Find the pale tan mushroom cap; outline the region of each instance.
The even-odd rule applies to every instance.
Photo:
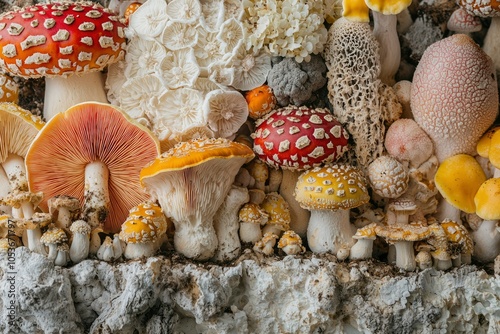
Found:
[[[411,100],[411,107],[415,120],[435,143],[436,155],[440,161],[450,156],[460,153],[474,154],[477,142],[494,121],[498,112],[498,97],[497,84],[494,65],[490,57],[469,37],[463,34],[455,34],[432,44],[426,49],[414,73]]]
[[[263,225],[267,223],[269,216],[260,206],[254,203],[247,203],[239,210],[239,218],[240,222],[250,223]]]
[[[427,238],[431,235],[431,231],[427,227],[419,226],[414,226],[410,224],[406,225],[378,225],[375,229],[376,235],[385,238],[389,243],[393,243],[399,241],[416,241],[423,240]]]
[[[23,202],[27,202],[31,203],[35,207],[40,203],[43,197],[43,193],[39,192],[35,193],[24,191],[14,190],[6,196],[2,198],[2,202],[9,206],[16,208],[20,208]]]
[[[387,155],[379,157],[370,163],[367,170],[369,182],[374,192],[379,195],[385,198],[396,198],[402,195],[407,190],[409,179],[409,172],[405,166],[395,158]]]
[[[51,244],[59,244],[64,243],[68,241],[68,238],[66,234],[63,229],[59,228],[55,227],[57,228],[51,228],[46,231],[42,236],[40,239],[40,242],[46,245]]]
[[[57,195],[49,199],[47,203],[49,207],[49,210],[57,210],[62,207],[68,208],[67,209],[71,212],[76,211],[80,209],[80,202],[76,197],[65,195]]]
[[[269,215],[269,219],[268,224],[274,225],[284,231],[289,230],[290,226],[291,217],[288,203],[285,200],[281,195],[276,192],[273,192],[266,194],[263,203],[262,201],[261,206]]]
[[[298,179],[295,190],[295,197],[301,207],[310,210],[321,209],[326,210],[349,209],[357,207],[368,202],[370,198],[366,187],[364,178],[359,170],[353,166],[337,164],[332,166],[316,167],[301,174]]]
[[[255,247],[256,247],[260,248],[265,246],[266,244],[271,242],[272,244],[274,241],[274,244],[279,237],[275,234],[271,232],[266,232],[268,233],[265,233],[261,240],[255,243]]]
[[[415,202],[410,198],[404,196],[393,200],[388,204],[387,209],[392,211],[394,212],[406,214],[410,215],[415,214],[418,208]]]
[[[70,230],[73,234],[77,233],[85,235],[89,235],[91,231],[91,227],[86,221],[82,220],[76,220],[71,224],[69,228]]]

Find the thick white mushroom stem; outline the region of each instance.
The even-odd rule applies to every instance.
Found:
[[[489,27],[483,43],[483,51],[490,56],[493,61],[497,74],[500,72],[500,44],[498,43],[498,39],[500,35],[500,17],[492,17],[490,26]]]
[[[441,198],[438,205],[437,211],[435,215],[436,219],[439,221],[443,221],[447,219],[460,223],[461,221],[461,210],[455,207],[449,203],[446,199],[442,198]]]
[[[212,218],[202,217],[198,212],[190,215],[181,221],[174,221],[175,228],[174,239],[174,249],[178,252],[189,258],[200,260],[207,260],[214,255],[218,245],[218,241],[217,236],[213,227],[213,222]]]
[[[396,266],[406,271],[414,271],[416,268],[415,253],[413,245],[413,241],[395,241],[394,245],[396,253]]]
[[[100,161],[95,161],[88,164],[85,168],[85,185],[83,211],[83,219],[87,221],[89,225],[93,228],[97,227],[103,223],[107,217],[109,204],[110,202],[108,188],[109,171],[106,165]]]
[[[76,264],[84,260],[88,257],[90,244],[89,236],[85,234],[79,233],[73,233],[73,237],[69,251],[69,255],[72,262]]]
[[[67,77],[54,77],[45,79],[45,89],[44,108],[43,115],[48,122],[55,114],[65,111],[70,107],[81,102],[92,101],[106,103],[108,102],[104,88],[104,79],[101,72],[96,71],[81,75],[74,74]]]
[[[343,247],[351,247],[354,243],[353,236],[355,233],[355,226],[350,224],[349,216],[350,210],[338,209],[340,210],[312,210],[307,230],[307,239],[309,247],[313,253],[324,253],[329,252],[336,254]]]
[[[39,228],[38,226],[33,229],[27,229],[26,232],[27,237],[28,249],[30,249],[30,251],[38,253],[43,255],[47,255],[47,253],[44,246],[41,242],[40,240],[42,236],[42,232],[40,226]]]
[[[351,260],[360,259],[368,259],[372,257],[373,251],[373,247],[374,239],[366,238],[359,238],[356,243],[351,247],[349,257]]]
[[[472,238],[474,242],[474,251],[473,255],[475,259],[481,262],[485,263],[492,262],[500,253],[500,234],[496,228],[497,220],[484,220],[479,226],[477,230],[472,232]]]
[[[138,259],[144,257],[150,257],[154,255],[158,250],[157,243],[153,242],[144,242],[142,243],[128,243],[125,248],[124,254],[123,254],[126,259]],[[110,249],[114,252],[113,248]]]
[[[6,160],[1,164],[7,178],[9,180],[10,188],[14,190],[18,190],[27,191],[28,184],[27,182],[25,166],[24,158],[16,154],[9,153]]]
[[[395,85],[395,76],[399,68],[401,58],[400,49],[400,45],[397,30],[397,15],[385,15],[376,11],[372,11],[374,23],[373,33],[379,44],[379,52],[381,65],[381,69],[379,77],[382,82],[390,86]]]
[[[290,229],[294,231],[302,238],[306,237],[307,232],[308,228],[308,223],[310,219],[310,212],[307,210],[302,208],[295,198],[294,192],[296,183],[301,172],[287,170],[283,170],[281,184],[280,183],[279,193],[284,199],[288,203],[289,207],[291,221],[290,222]]]
[[[249,201],[248,189],[241,187],[237,187],[233,185],[224,202],[219,208],[214,217],[214,226],[218,241],[218,247],[213,259],[220,262],[233,260],[240,254],[241,246],[240,239],[238,234],[239,226],[239,218],[238,214],[241,207]]]

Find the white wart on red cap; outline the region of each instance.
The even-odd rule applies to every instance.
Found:
[[[254,152],[266,163],[276,168],[280,167],[291,170],[304,170],[337,160],[347,149],[348,133],[327,109],[319,108],[313,109],[306,107],[287,106],[283,108],[277,109],[256,121],[256,130],[252,135],[254,142]]]
[[[101,70],[107,65],[121,58],[124,53],[125,39],[123,30],[124,26],[111,11],[97,4],[90,2],[62,2],[47,4],[39,4],[4,13],[0,17],[0,63],[4,69],[14,75],[29,78],[45,76],[68,76],[74,73],[81,73]]]

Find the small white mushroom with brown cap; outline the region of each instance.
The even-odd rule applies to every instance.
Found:
[[[239,214],[240,227],[239,232],[240,240],[245,243],[255,243],[262,238],[262,233],[261,226],[265,225],[269,218],[269,216],[265,210],[261,208],[258,204],[250,202],[251,203],[247,203],[240,209]]]
[[[44,233],[40,239],[41,243],[48,247],[49,251],[47,256],[49,260],[55,261],[58,253],[57,247],[63,243],[65,243],[69,240],[67,236],[63,229],[53,226]]]
[[[286,230],[283,234],[279,240],[278,244],[278,248],[282,249],[287,255],[294,255],[301,254],[305,253],[306,249],[302,244],[302,238],[296,233],[292,230]]]
[[[53,215],[54,221],[55,225],[66,230],[70,228],[72,222],[77,218],[80,211],[80,201],[75,197],[70,196],[66,195],[56,195],[48,200],[47,204],[49,208],[49,213]],[[54,217],[56,214],[58,218]]]
[[[272,233],[268,232],[269,233],[264,234],[263,238],[254,244],[253,249],[256,253],[261,253],[268,256],[274,254],[274,247],[276,244],[276,242],[279,237],[276,235]]]
[[[332,166],[317,167],[305,172],[300,175],[295,188],[295,197],[302,207],[311,211],[307,232],[307,238],[310,249],[315,253],[333,252],[335,255],[340,249],[350,248],[354,243],[352,237],[355,233],[355,226],[350,224],[350,209],[367,203],[370,198],[361,172],[355,167],[343,164],[336,164]]]
[[[358,229],[356,234],[352,237],[358,241],[351,247],[350,252],[349,258],[352,260],[359,259],[368,259],[372,257],[374,240],[376,239],[376,234],[375,229],[377,225],[376,223],[371,223]]]
[[[268,213],[269,217],[268,221],[264,226],[262,230],[263,235],[270,232],[279,236],[285,231],[290,229],[291,216],[288,204],[285,200],[278,192],[267,193],[264,199],[260,206]]]
[[[90,249],[90,239],[91,227],[86,221],[82,220],[76,220],[71,224],[69,229],[72,234],[72,238],[69,253],[71,261],[76,264],[82,261],[88,257]]]
[[[405,225],[380,225],[375,228],[377,236],[383,237],[389,244],[394,244],[396,253],[396,266],[407,271],[413,271],[416,269],[415,252],[413,245],[415,241],[423,240],[429,237],[431,233],[427,227],[421,226],[416,226],[409,224]]]

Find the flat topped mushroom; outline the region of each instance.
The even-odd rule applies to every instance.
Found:
[[[94,102],[80,104],[54,116],[37,136],[31,146],[26,158],[26,164],[30,189],[34,191],[43,191],[45,198],[40,205],[43,210],[47,210],[47,199],[60,194],[65,194],[79,199],[83,206],[82,215],[93,228],[104,223],[104,230],[117,233],[128,214],[129,209],[148,198],[139,183],[139,172],[142,167],[159,155],[159,144],[150,131],[130,118],[122,111],[110,105]]]
[[[75,2],[63,1],[58,3],[38,4],[0,14],[0,64],[3,69],[13,75],[28,78],[46,77],[44,116],[49,120],[54,114],[64,111],[71,105],[89,100],[107,102],[103,81],[99,73],[105,66],[122,58],[124,54],[125,38],[122,24],[114,13],[98,4],[91,2]]]
[[[227,195],[238,171],[243,164],[248,162],[255,156],[248,146],[221,138],[201,138],[179,143],[142,169],[140,175],[141,182],[146,191],[158,202],[168,217],[172,218],[175,227],[174,240],[174,249],[189,258],[200,260],[207,260],[213,256],[218,244],[217,238],[213,224],[213,217]]]

